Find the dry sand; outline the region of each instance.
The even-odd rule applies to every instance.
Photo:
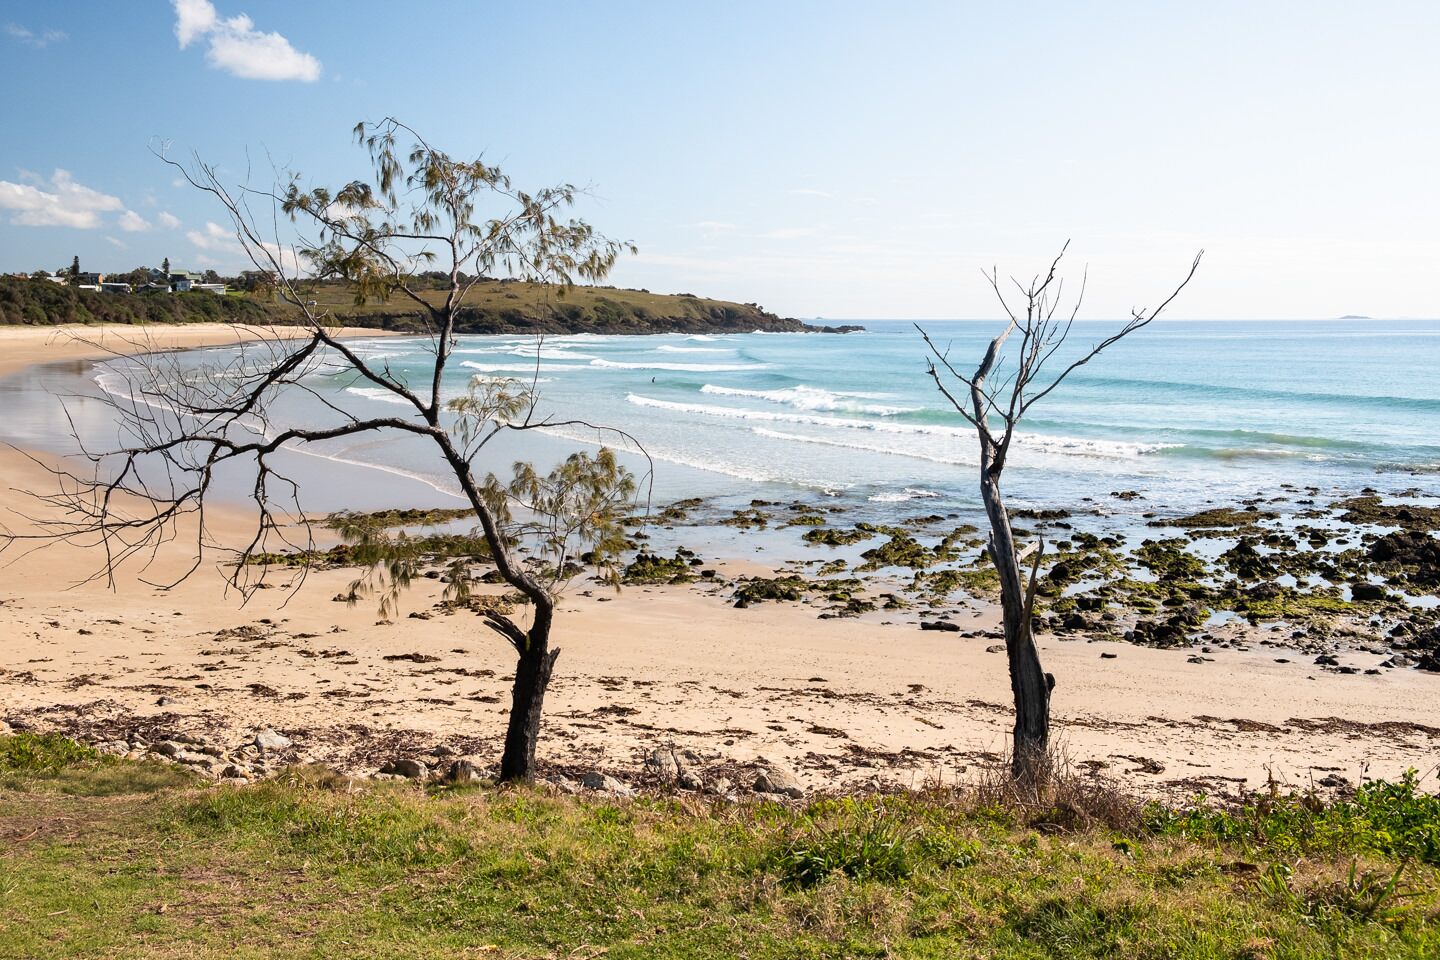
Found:
[[[0,717],[108,738],[113,731],[192,732],[222,746],[238,744],[261,727],[275,727],[295,739],[297,755],[364,773],[396,753],[422,754],[438,746],[491,763],[498,758],[513,658],[477,616],[434,609],[439,585],[427,579],[405,597],[396,623],[378,623],[373,605],[350,606],[332,599],[348,590],[354,571],[313,572],[300,587],[261,590],[244,605],[213,556],[194,577],[170,591],[146,585],[132,569],[108,585],[70,585],[98,567],[92,551],[58,545],[0,560]],[[577,582],[557,617],[558,673],[549,697],[541,760],[562,768],[634,773],[647,751],[664,743],[693,749],[716,764],[765,757],[788,764],[814,788],[961,779],[1004,749],[1010,722],[1004,656],[986,649],[998,642],[869,621],[818,620],[810,607],[772,603],[734,610],[723,592],[701,587],[628,588],[622,594]],[[1040,642],[1046,666],[1059,679],[1053,705],[1062,743],[1073,762],[1090,764],[1150,792],[1174,795],[1261,786],[1270,774],[1297,786],[1327,777],[1393,777],[1410,767],[1431,771],[1440,759],[1440,730],[1433,718],[1440,677],[1402,669],[1375,676],[1335,674],[1275,647],[1196,653],[1045,638]],[[29,363],[95,355],[95,349],[49,329],[0,330],[0,375]],[[18,452],[0,451],[0,481],[7,490],[44,491],[52,481],[43,467]],[[157,349],[232,341],[237,332],[219,325],[153,329]],[[221,540],[243,534],[245,513],[237,508],[211,520]],[[152,576],[179,569],[187,554],[179,547],[161,557]],[[976,613],[973,628],[997,630],[998,614]],[[1381,657],[1354,653],[1341,662],[1369,668]],[[0,520],[20,533],[26,522],[11,513]],[[11,493],[4,505],[22,507],[22,496]]]

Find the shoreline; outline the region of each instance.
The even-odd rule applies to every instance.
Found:
[[[178,589],[163,593],[127,577],[112,594],[99,585],[63,590],[79,558],[70,547],[52,547],[0,568],[0,628],[15,639],[0,656],[0,717],[108,743],[199,737],[229,757],[260,729],[274,728],[294,741],[293,758],[326,762],[348,772],[371,773],[395,755],[473,757],[483,767],[497,759],[513,661],[475,615],[436,610],[434,580],[405,596],[397,624],[378,624],[371,608],[332,602],[354,575],[344,569],[312,571],[300,592],[264,590],[242,609],[235,598],[216,602],[223,578],[209,565]],[[1003,658],[987,651],[999,619],[992,604],[970,609],[969,637],[867,618],[820,620],[808,605],[764,603],[740,610],[702,586],[631,586],[618,596],[578,581],[562,603],[555,640],[563,650],[547,708],[541,758],[555,770],[598,770],[639,777],[647,753],[665,746],[692,750],[717,770],[768,759],[791,766],[811,790],[952,781],[995,757],[1006,745],[1010,710]],[[1409,669],[1375,676],[1337,674],[1299,663],[1277,663],[1272,649],[1216,649],[1196,664],[1189,649],[1158,649],[1047,634],[1041,641],[1047,669],[1055,673],[1057,736],[1074,761],[1153,795],[1179,796],[1263,786],[1267,772],[1299,788],[1328,778],[1397,777],[1405,768],[1433,768],[1440,730],[1422,723],[1438,679]],[[54,327],[28,339],[2,331],[1,375],[31,363],[82,358],[83,350],[56,350]],[[39,466],[10,450],[0,452],[0,475],[8,487],[35,488],[47,478]],[[238,331],[223,324],[216,329],[174,328],[171,349],[227,343]],[[723,577],[780,573],[754,559],[711,563]],[[217,533],[233,532],[244,517],[240,511],[216,522]]]

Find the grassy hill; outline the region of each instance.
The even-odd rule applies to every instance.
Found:
[[[1172,811],[1085,788],[1042,804],[1019,803],[991,790],[826,798],[785,804],[748,798],[730,802],[662,788],[628,801],[598,794],[567,796],[548,789],[354,782],[316,768],[290,768],[271,779],[242,787],[201,782],[174,765],[112,759],[56,736],[0,736],[0,958],[143,957],[404,957],[813,958],[878,957],[1026,960],[1298,960],[1317,957],[1434,958],[1440,953],[1440,802],[1407,784],[1371,784],[1344,801],[1273,795],[1229,811]]]
[[[857,328],[822,328],[779,317],[754,304],[743,304],[688,295],[659,295],[647,291],[584,286],[563,290],[549,285],[486,280],[475,286],[461,307],[460,333],[584,333],[626,334],[828,330]],[[300,314],[295,308],[264,298],[235,293],[221,298],[209,293],[165,294],[98,294],[43,281],[0,278],[0,324],[193,322],[294,323]],[[424,330],[425,311],[406,297],[355,305],[350,289],[338,283],[311,284],[305,293],[323,310],[345,325],[396,330]],[[431,303],[443,303],[444,291],[430,290],[423,294]]]

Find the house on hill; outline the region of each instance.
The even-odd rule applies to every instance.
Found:
[[[203,274],[186,271],[172,271],[168,278],[173,292],[188,292],[197,285],[204,282]]]

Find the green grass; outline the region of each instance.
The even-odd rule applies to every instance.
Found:
[[[1214,958],[1423,957],[1440,955],[1440,876],[1415,834],[1434,829],[1434,803],[1408,783],[1375,789],[1344,805],[1273,801],[1219,816],[1149,811],[1117,830],[1055,809],[1024,809],[953,792],[822,799],[793,807],[761,802],[726,805],[662,796],[622,802],[554,796],[539,790],[483,787],[427,792],[411,784],[356,784],[304,770],[247,788],[135,781],[120,794],[104,771],[142,766],[100,758],[51,739],[2,746],[7,779],[0,788],[0,957],[614,957]],[[68,791],[54,790],[57,775],[69,771]],[[1387,831],[1405,841],[1388,845],[1376,838]]]

